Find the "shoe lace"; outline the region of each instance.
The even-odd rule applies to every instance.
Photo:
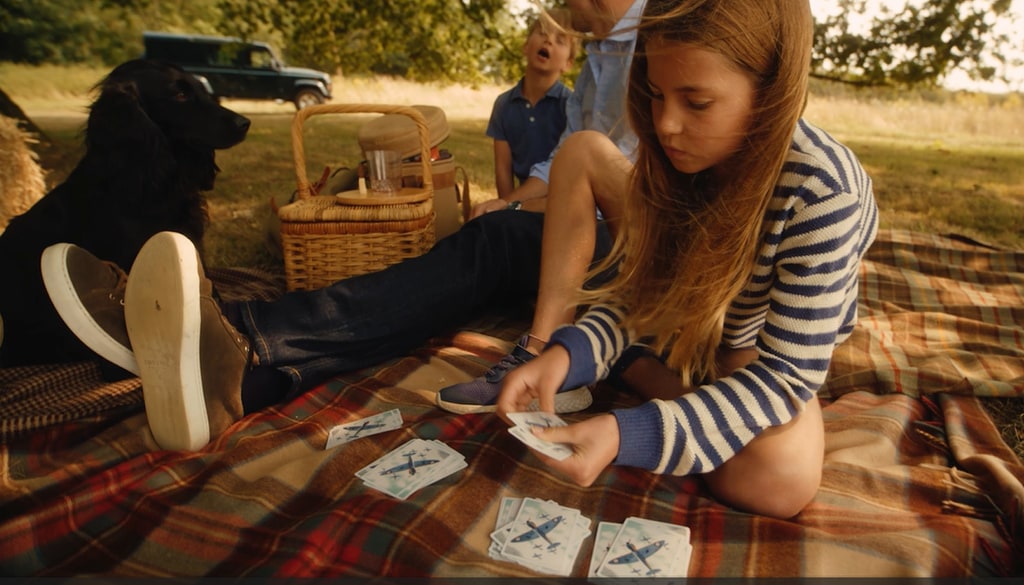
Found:
[[[509,371],[527,362],[511,354],[508,354],[501,358],[498,363],[491,367],[485,374],[485,379],[492,382],[500,379]]]
[[[124,298],[127,281],[127,274],[114,264],[108,262],[108,267],[117,278],[117,281],[113,288],[108,292],[108,297],[111,301],[119,303],[122,307],[124,304]]]

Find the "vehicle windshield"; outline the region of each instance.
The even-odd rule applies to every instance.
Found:
[[[226,43],[219,46],[216,52],[215,61],[217,65],[264,69],[273,69],[280,66],[280,60],[268,47],[256,46],[238,42],[239,43]]]
[[[251,54],[251,62],[250,66],[256,68],[272,69],[278,67],[280,64],[280,59],[269,49],[262,47],[253,47]]]

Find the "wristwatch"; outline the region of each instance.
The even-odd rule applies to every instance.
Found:
[[[508,203],[507,208],[509,210],[520,210],[522,207],[522,202],[518,200],[513,200]]]

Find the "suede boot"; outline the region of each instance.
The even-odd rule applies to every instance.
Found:
[[[251,353],[249,341],[225,320],[213,295],[212,283],[206,278],[194,244],[182,234],[162,232],[150,238],[140,251],[128,277],[125,299],[125,313],[127,328],[139,367],[147,415],[155,440],[162,449],[198,450],[243,416],[241,397],[241,383],[250,362]]]
[[[86,250],[70,243],[57,243],[45,249],[40,260],[41,275],[48,294],[57,312],[71,331],[88,347],[100,356],[137,376],[139,371],[131,346],[126,327],[124,311],[124,299],[127,276],[121,268],[112,262],[100,260]]]

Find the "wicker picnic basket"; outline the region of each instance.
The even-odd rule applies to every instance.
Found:
[[[320,288],[344,278],[382,269],[401,260],[421,255],[432,247],[435,240],[433,198],[433,185],[427,124],[421,113],[412,107],[366,104],[325,104],[310,106],[296,112],[292,126],[292,140],[298,185],[295,201],[281,207],[277,212],[281,223],[281,242],[287,288],[291,290]],[[419,131],[423,183],[418,187],[404,187],[393,196],[364,196],[356,192],[345,192],[335,195],[315,195],[307,176],[302,130],[304,121],[312,115],[363,113],[400,114],[412,117]]]

